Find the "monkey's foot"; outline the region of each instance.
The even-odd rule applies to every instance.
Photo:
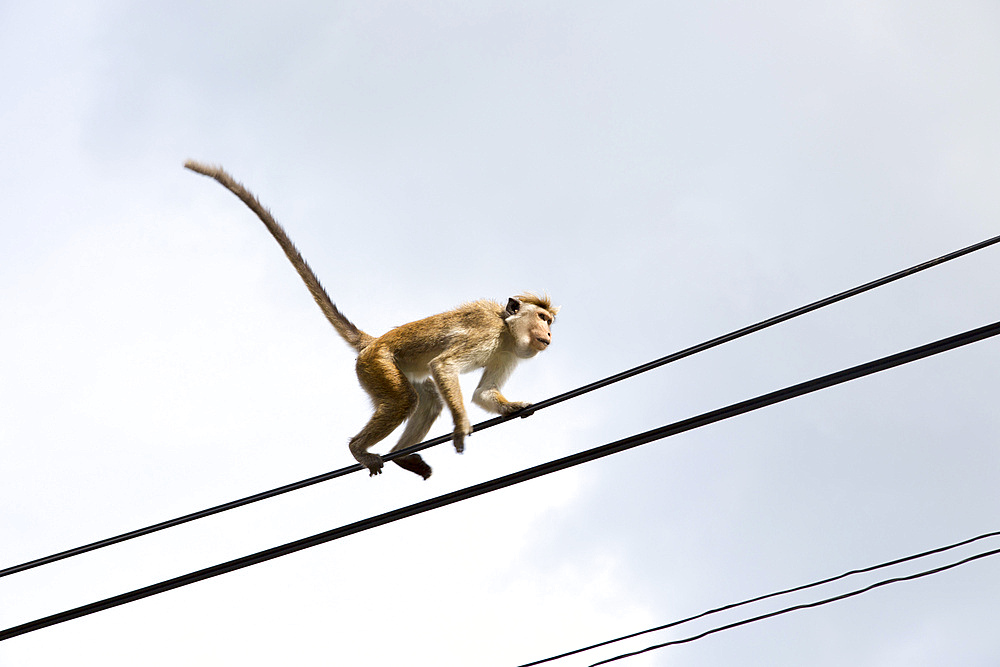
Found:
[[[426,480],[432,475],[432,469],[422,458],[419,454],[412,454],[401,458],[393,459],[395,463],[404,469],[419,475]]]
[[[364,452],[354,454],[359,463],[368,469],[371,477],[381,473],[384,464],[381,455]]]

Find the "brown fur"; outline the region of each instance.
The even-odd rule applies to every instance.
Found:
[[[529,293],[510,298],[506,306],[490,300],[474,301],[453,310],[399,326],[376,338],[360,330],[339,311],[284,230],[250,192],[220,168],[187,161],[186,168],[215,179],[239,197],[259,217],[285,253],[333,327],[358,353],[356,369],[359,382],[372,399],[375,411],[367,424],[349,443],[350,452],[374,475],[382,472],[382,457],[367,451],[405,421],[409,421],[392,452],[420,443],[446,404],[455,423],[453,438],[456,451],[464,451],[464,440],[473,430],[465,409],[458,375],[481,367],[484,372],[472,398],[482,408],[505,416],[528,407],[529,403],[508,401],[499,390],[518,362],[547,348],[551,341],[551,325],[558,310],[547,297]],[[432,470],[417,453],[393,460],[405,469],[428,478]]]
[[[525,293],[515,297],[520,300],[520,301],[534,305],[546,310],[554,317],[559,312],[559,307],[553,306],[548,295],[538,295],[531,293]]]

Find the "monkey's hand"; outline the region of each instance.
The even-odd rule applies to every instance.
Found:
[[[453,440],[455,448],[458,453],[464,453],[464,438],[472,433],[473,429],[471,424],[467,418],[461,424],[457,424],[453,434]]]
[[[531,406],[530,402],[508,401],[500,405],[500,414],[504,416],[510,415]]]

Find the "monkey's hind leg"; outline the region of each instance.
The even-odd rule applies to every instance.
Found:
[[[442,401],[432,380],[428,378],[423,382],[413,385],[418,397],[416,408],[410,417],[398,443],[391,449],[392,453],[421,442],[442,410]],[[392,460],[394,463],[407,470],[422,476],[425,480],[431,476],[432,470],[419,454],[415,453]]]
[[[386,437],[407,418],[417,403],[417,394],[410,383],[396,366],[390,354],[368,347],[358,356],[357,373],[360,382],[373,401],[375,408],[374,413],[364,428],[349,441],[349,449],[358,462],[370,470],[370,477],[379,474],[383,466],[382,457],[367,450]]]

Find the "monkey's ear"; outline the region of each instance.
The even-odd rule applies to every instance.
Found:
[[[507,316],[515,315],[520,309],[521,305],[520,301],[512,297],[508,301],[506,308],[506,312]]]

